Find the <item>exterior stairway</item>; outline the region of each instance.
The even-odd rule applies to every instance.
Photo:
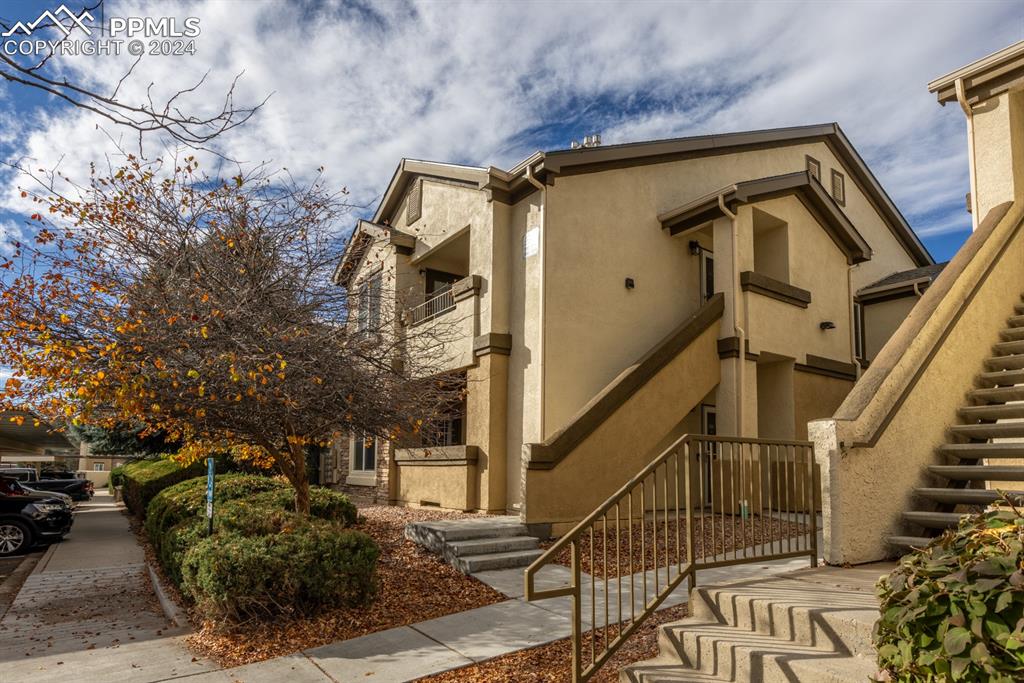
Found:
[[[897,547],[922,547],[947,528],[955,527],[962,515],[983,508],[999,498],[997,490],[984,488],[986,480],[1012,496],[1024,496],[1024,491],[1016,490],[1024,480],[1024,296],[1022,298],[993,347],[993,356],[985,360],[985,369],[976,378],[976,388],[968,393],[969,403],[958,411],[965,424],[951,426],[951,442],[939,447],[937,454],[946,464],[928,466],[930,477],[945,482],[943,486],[915,488],[916,510],[902,513],[906,526],[920,530],[916,535],[889,536],[888,541]]]
[[[416,522],[407,525],[405,531],[406,538],[443,557],[450,564],[463,573],[470,574],[487,570],[526,567],[542,554],[538,538],[530,535],[518,516],[482,516],[462,519]]]
[[[621,683],[679,683],[685,681],[859,683],[869,680],[877,671],[871,637],[873,625],[878,617],[878,602],[874,595],[874,584],[880,576],[890,570],[892,565],[870,565],[845,569],[827,567],[805,570],[770,578],[695,589],[690,596],[690,617],[659,628],[659,654],[657,658],[628,666],[618,672]]]

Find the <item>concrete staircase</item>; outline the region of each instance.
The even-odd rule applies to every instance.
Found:
[[[1014,496],[1024,496],[1024,491],[1018,490],[1024,481],[1024,303],[1018,303],[993,347],[993,356],[985,360],[985,368],[976,376],[976,388],[968,393],[968,404],[958,411],[965,424],[951,426],[951,441],[936,450],[942,464],[928,466],[928,473],[940,485],[915,489],[915,510],[903,513],[903,520],[913,533],[888,537],[888,542],[899,547],[922,547],[945,529],[955,527],[962,515],[982,509],[998,498],[996,490],[983,488],[986,481]]]
[[[878,602],[874,595],[874,583],[893,566],[889,564],[844,569],[828,567],[804,570],[776,577],[694,589],[690,601],[690,618],[660,627],[658,657],[623,668],[618,675],[622,683],[677,683],[685,681],[719,681],[845,683],[863,683],[877,672],[871,638],[873,626],[878,617]]]
[[[405,537],[441,556],[459,571],[469,574],[487,570],[526,567],[542,554],[537,537],[530,535],[518,516],[487,516],[452,520],[414,522],[406,526]]]

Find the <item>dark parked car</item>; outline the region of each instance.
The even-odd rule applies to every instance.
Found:
[[[67,501],[49,492],[30,491],[21,486],[16,479],[0,475],[0,557],[7,556],[26,551],[35,545],[58,541],[70,531],[73,521],[71,506]]]
[[[35,470],[31,468],[0,468],[0,476],[8,477],[16,479],[26,487],[40,491],[55,492],[66,494],[76,501],[89,501],[94,494],[94,484],[86,479],[70,478],[61,477],[57,478],[46,477],[42,478],[37,477]]]

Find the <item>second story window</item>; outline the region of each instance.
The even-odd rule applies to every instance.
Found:
[[[363,332],[379,329],[380,324],[381,304],[381,275],[377,274],[365,280],[359,288],[358,307],[358,331]]]

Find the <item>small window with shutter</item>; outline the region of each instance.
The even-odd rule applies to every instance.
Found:
[[[422,213],[422,180],[416,179],[410,191],[408,197],[406,216],[406,224],[411,225],[421,217]]]
[[[821,182],[821,166],[819,161],[808,155],[806,157],[806,169],[810,174],[814,178],[819,182]]]
[[[845,180],[843,175],[834,169],[831,170],[831,193],[835,200],[841,205],[845,206]]]

